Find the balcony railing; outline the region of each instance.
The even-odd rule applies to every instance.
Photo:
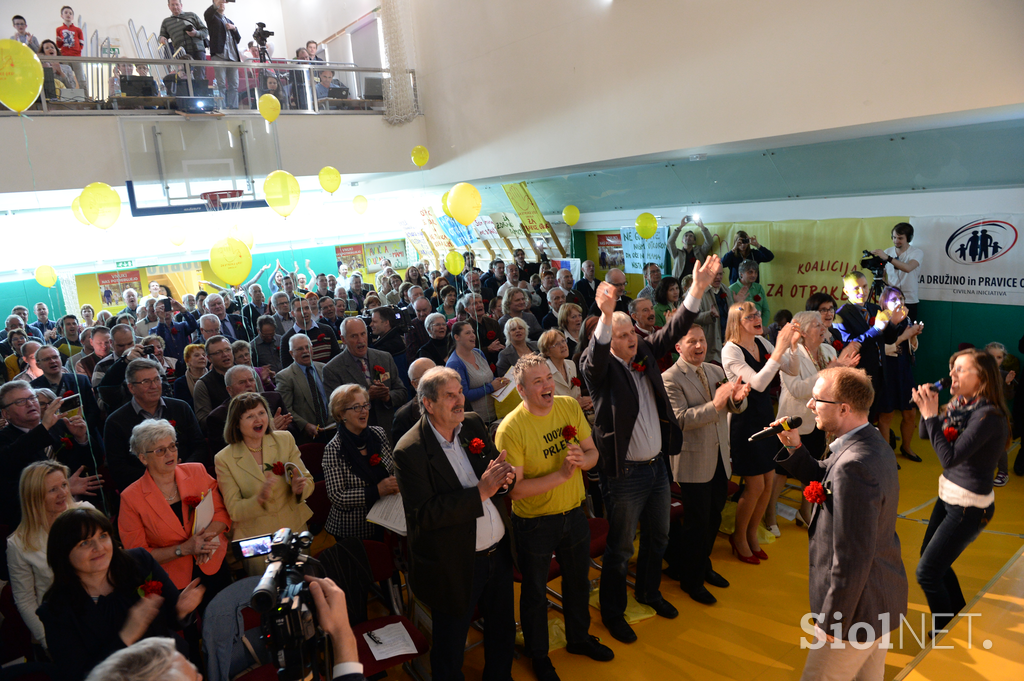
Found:
[[[265,63],[179,60],[49,56],[39,55],[45,69],[44,86],[39,99],[28,111],[33,114],[87,115],[120,114],[143,111],[150,115],[156,110],[175,110],[178,97],[202,97],[212,99],[217,110],[239,113],[247,110],[256,112],[259,96],[270,93],[280,101],[282,115],[337,114],[383,114],[391,73],[389,69],[359,67],[355,64],[280,60]],[[416,73],[412,69],[400,77],[409,78],[416,99]],[[233,74],[237,74],[237,88],[233,88]]]

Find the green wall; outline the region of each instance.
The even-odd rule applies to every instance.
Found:
[[[12,308],[18,305],[26,305],[29,309],[29,323],[36,321],[34,313],[34,305],[38,302],[45,302],[50,310],[50,319],[55,320],[64,314],[64,299],[59,283],[49,289],[42,287],[33,278],[21,281],[0,283],[0,329],[4,323]]]

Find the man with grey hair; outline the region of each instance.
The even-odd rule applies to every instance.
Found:
[[[325,430],[331,423],[329,404],[330,392],[325,389],[324,378],[324,364],[313,360],[312,344],[308,336],[302,333],[296,333],[289,338],[288,347],[293,362],[275,376],[276,386],[287,409],[292,415],[297,435],[295,440],[301,444],[314,441],[325,442],[329,441],[333,435],[332,431]]]
[[[356,316],[344,319],[342,330],[346,349],[324,366],[324,381],[326,394],[330,395],[336,387],[349,383],[356,383],[368,391],[371,407],[369,424],[383,428],[389,440],[393,443],[392,428],[394,411],[408,400],[408,393],[391,354],[369,348],[366,324]]]
[[[611,287],[610,291],[614,294],[615,298],[614,311],[622,312],[628,314],[628,306],[632,299],[625,294],[626,286],[626,276],[620,269],[612,268],[606,275],[605,282]],[[588,311],[588,316],[601,316],[602,312],[597,305],[595,293],[595,298]]]
[[[271,316],[273,317],[277,326],[277,335],[283,336],[292,325],[293,323],[290,312],[289,295],[283,291],[277,291],[271,297],[271,306],[274,311]]]
[[[405,334],[405,355],[410,367],[417,357],[419,349],[430,339],[425,327],[425,320],[432,312],[431,304],[426,298],[420,297],[408,307],[416,314],[409,322],[409,327]]]
[[[393,431],[399,439],[415,425],[422,415],[420,401],[414,397],[399,409],[395,414]],[[421,377],[429,370],[437,366],[434,361],[425,357],[414,360],[409,366],[407,374],[414,391],[418,390]]]
[[[92,348],[92,352],[88,354],[77,363],[74,367],[76,371],[84,376],[91,381],[94,370],[98,363],[111,353],[112,343],[110,331],[107,327],[103,326],[90,327],[92,330],[92,336],[91,340]]]
[[[130,361],[125,374],[125,380],[131,397],[130,401],[111,413],[107,418],[104,429],[104,440],[108,465],[112,479],[117,489],[122,491],[145,473],[145,467],[130,451],[130,440],[132,431],[135,426],[147,419],[165,419],[175,428],[179,452],[179,460],[202,463],[212,472],[212,462],[206,441],[195,415],[186,402],[162,396],[162,385],[160,365],[152,359],[141,358]]]
[[[645,298],[650,300],[653,305],[655,292],[661,281],[662,275],[661,267],[656,263],[651,262],[644,264],[643,273],[646,285],[639,293],[637,298]]]
[[[580,295],[586,304],[580,307],[585,311],[593,304],[597,287],[602,281],[595,276],[595,266],[594,262],[590,260],[586,260],[581,265],[581,278],[574,284],[574,288]]]
[[[220,321],[215,315],[208,313],[200,316],[198,323],[201,341],[205,342],[214,337],[220,335]]]
[[[252,283],[247,289],[251,301],[241,308],[241,316],[243,320],[246,331],[252,338],[258,335],[258,331],[257,322],[260,316],[271,313],[272,312],[266,303],[266,299],[261,285],[257,283]]]
[[[56,395],[65,397],[69,392],[80,396],[82,409],[77,412],[84,415],[91,429],[98,435],[101,422],[101,414],[90,383],[85,377],[78,374],[65,372],[61,362],[60,352],[53,346],[41,346],[35,353],[36,366],[43,373],[29,384],[34,388],[48,388]],[[102,442],[96,438],[97,443]]]
[[[282,337],[280,354],[282,366],[286,368],[292,363],[293,359],[289,351],[290,338],[297,334],[305,334],[312,344],[313,359],[318,362],[326,363],[331,359],[340,354],[341,350],[337,336],[329,323],[316,321],[314,317],[318,315],[318,303],[298,296],[291,301],[291,316],[293,320],[293,324]]]
[[[244,393],[260,393],[267,401],[275,430],[290,429],[294,437],[299,432],[290,428],[293,420],[280,394],[275,391],[263,391],[261,384],[251,367],[243,365],[235,365],[225,372],[225,385],[228,393],[231,398]],[[218,452],[227,446],[223,436],[223,432],[227,419],[229,400],[213,409],[207,417],[204,426],[211,452]]]
[[[567,295],[566,291],[559,286],[555,286],[546,292],[549,312],[542,318],[542,325],[545,330],[558,327],[558,313],[562,306],[566,301]]]
[[[621,299],[618,275],[624,280],[622,273],[612,269],[606,281],[598,287],[595,303],[601,314],[594,335],[581,360],[581,369],[595,406],[595,441],[600,452],[602,496],[608,509],[609,533],[602,568],[600,601],[603,622],[616,639],[628,643],[636,640],[636,635],[624,618],[627,601],[626,577],[638,524],[642,531],[636,573],[635,599],[652,607],[661,617],[674,618],[679,612],[664,599],[660,591],[662,558],[668,543],[670,506],[669,477],[665,457],[676,455],[682,448],[682,433],[672,409],[656,360],[671,352],[676,342],[688,332],[696,317],[702,294],[722,266],[717,256],[711,254],[700,268],[694,270],[693,283],[679,313],[672,316],[666,327],[639,340],[631,317],[616,310]]]
[[[523,629],[525,650],[539,681],[554,681],[559,678],[549,657],[546,588],[553,553],[561,568],[564,615],[568,652],[601,661],[613,660],[614,652],[589,633],[589,562],[590,530],[583,504],[586,494],[582,474],[598,463],[598,452],[587,420],[578,402],[570,397],[556,395],[554,378],[548,361],[535,353],[520,358],[514,369],[517,390],[523,401],[500,423],[496,437],[497,446],[507,453],[507,461],[513,468],[517,484],[510,493],[519,569],[522,575],[520,618]]]
[[[11,354],[7,340],[7,335],[10,330],[19,329],[25,331],[27,335],[37,338],[42,341],[42,334],[34,327],[27,327],[23,318],[19,314],[13,313],[6,318],[5,329],[0,334],[0,340],[4,341],[0,346],[0,354],[7,356]]]
[[[226,302],[224,296],[218,292],[208,296],[205,302],[207,309],[217,320],[219,327],[219,333],[231,341],[240,340],[251,340],[244,326],[243,318],[236,314],[228,314],[226,310]]]
[[[582,295],[574,289],[574,280],[571,271],[565,268],[557,270],[556,277],[559,286],[566,292],[566,298],[565,302],[572,303],[580,306],[581,310],[585,310],[589,307],[590,301],[586,301]]]
[[[126,313],[135,318],[137,317],[138,297],[138,292],[132,288],[127,288],[122,293],[122,298],[126,304],[126,307],[115,315],[115,317]]]
[[[505,505],[497,496],[515,489],[512,468],[495,446],[481,417],[464,412],[465,399],[459,374],[450,368],[434,367],[419,378],[418,396],[424,416],[400,438],[394,450],[395,473],[405,506],[411,557],[409,583],[415,594],[431,608],[434,637],[430,655],[433,677],[440,679],[460,678],[467,634],[475,609],[488,622],[484,632],[485,679],[511,678],[515,632],[511,527]]]
[[[96,365],[92,377],[92,384],[96,389],[100,404],[109,414],[120,407],[128,398],[124,391],[125,374],[129,362],[144,357],[144,347],[138,343],[131,326],[127,324],[118,324],[111,329],[112,351]]]
[[[7,424],[0,432],[0,495],[0,523],[14,529],[20,523],[20,508],[18,486],[22,470],[31,463],[55,458],[75,472],[69,479],[70,492],[74,495],[93,494],[102,482],[98,476],[82,477],[83,466],[95,471],[95,463],[90,453],[87,424],[81,416],[68,417],[60,411],[64,399],[56,398],[44,411],[40,406],[35,392],[25,381],[12,381],[0,386],[0,413]],[[69,439],[71,444],[61,441],[62,437]]]
[[[226,373],[234,364],[233,353],[231,343],[226,337],[217,335],[207,340],[205,346],[207,357],[210,363],[210,368],[205,375],[196,382],[193,395],[196,417],[201,425],[205,423],[205,419],[213,409],[229,400],[224,378]]]

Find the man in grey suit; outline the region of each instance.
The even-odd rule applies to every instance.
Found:
[[[899,495],[897,465],[888,444],[867,419],[875,395],[870,379],[862,369],[842,367],[821,370],[808,405],[814,414],[817,427],[833,437],[828,458],[818,462],[801,443],[796,429],[782,432],[779,437],[787,449],[775,460],[806,485],[813,495],[815,485],[821,484],[820,503],[815,503],[809,527],[809,588],[815,638],[810,647],[802,679],[833,679],[882,679],[890,631],[898,628],[907,611],[908,583],[895,528]],[[850,641],[861,643],[877,641],[877,645],[850,645]]]
[[[681,528],[672,526],[666,558],[670,565],[669,574],[679,578],[681,587],[695,601],[711,606],[717,599],[703,586],[706,582],[721,589],[730,584],[713,569],[710,557],[714,545],[727,495],[728,481],[732,474],[730,459],[730,434],[727,413],[739,413],[747,409],[746,397],[751,387],[740,378],[734,383],[726,382],[723,368],[706,362],[707,343],[703,329],[695,324],[675,346],[681,357],[662,376],[673,412],[684,434],[680,454],[670,459],[674,479],[680,487],[684,512]]]
[[[408,395],[391,354],[369,348],[366,324],[356,316],[344,319],[341,329],[346,349],[327,363],[324,368],[324,382],[328,396],[338,386],[351,383],[358,384],[368,391],[371,405],[369,425],[375,425],[384,429],[390,442],[394,442],[392,428],[395,411],[406,402]]]
[[[331,424],[329,412],[329,392],[326,388],[324,378],[325,364],[312,361],[312,345],[310,339],[304,334],[299,333],[292,336],[289,341],[289,349],[293,362],[288,367],[277,373],[275,378],[277,390],[301,435],[296,440],[300,444],[316,441],[328,442],[333,435],[333,431],[324,430]]]

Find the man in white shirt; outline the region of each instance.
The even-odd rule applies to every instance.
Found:
[[[914,233],[913,226],[902,221],[893,227],[891,235],[894,246],[885,250],[877,249],[871,253],[887,262],[884,277],[886,284],[900,289],[904,295],[904,301],[908,310],[908,316],[914,321],[918,321],[917,311],[919,300],[918,285],[919,269],[923,261],[923,250],[910,246]]]

